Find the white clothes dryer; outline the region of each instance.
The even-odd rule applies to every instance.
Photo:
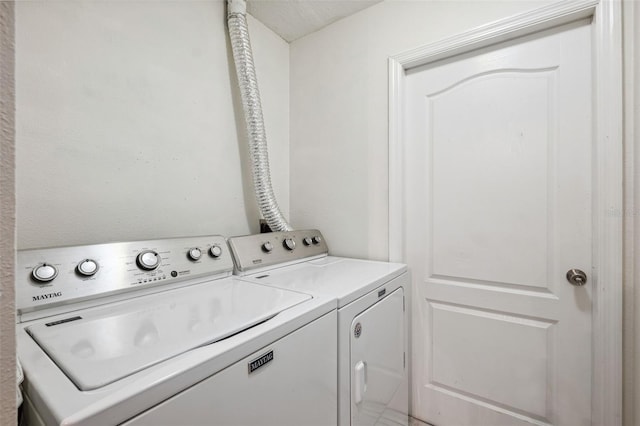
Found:
[[[337,305],[333,298],[250,283],[232,276],[233,263],[225,239],[219,236],[198,237],[19,251],[17,272],[18,342],[17,353],[25,373],[23,424],[32,425],[292,425],[331,425],[337,423],[336,345]]]
[[[328,249],[322,234],[315,229],[236,237],[228,239],[235,261],[235,273],[248,282],[323,297],[336,298],[338,305],[338,326],[337,330],[338,356],[338,424],[343,425],[406,425],[408,421],[408,322],[407,311],[410,283],[406,265],[401,264],[328,256]]]

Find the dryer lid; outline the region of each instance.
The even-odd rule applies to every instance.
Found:
[[[309,295],[243,282],[233,279],[212,281],[188,287],[136,299],[119,304],[115,307],[106,307],[83,314],[70,315],[70,321],[41,323],[28,327],[27,331],[49,356],[81,390],[92,390],[114,382],[156,364],[198,347],[219,341],[265,321],[282,311],[311,298]]]

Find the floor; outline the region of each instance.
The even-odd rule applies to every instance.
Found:
[[[409,426],[431,426],[430,424],[426,423],[412,417],[409,417]]]

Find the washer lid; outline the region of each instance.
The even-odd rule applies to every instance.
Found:
[[[198,347],[216,342],[267,320],[284,310],[311,298],[309,295],[243,282],[233,279],[218,280],[128,301],[113,307],[107,307],[87,313],[69,314],[69,320],[41,323],[28,327],[27,331],[80,390],[92,390],[116,381],[158,363]]]

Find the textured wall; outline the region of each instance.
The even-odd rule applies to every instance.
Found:
[[[624,362],[623,366],[624,390],[623,412],[625,426],[637,426],[640,422],[640,287],[640,215],[640,4],[633,0],[623,1],[624,47],[624,65],[625,79],[624,94],[625,124],[624,128],[625,146],[625,213],[624,217],[625,235],[624,307]]]
[[[14,34],[14,17],[13,2],[0,2],[0,425],[15,425],[16,415],[15,398],[15,321],[14,270],[15,231],[14,138],[14,54],[13,46]]]
[[[138,2],[46,1],[16,2],[17,247],[22,248],[219,233],[227,236],[257,231],[258,218],[249,171],[241,162],[247,154],[240,101],[226,33],[223,1],[144,1]],[[284,212],[288,216],[289,45],[250,16],[249,22],[270,145],[274,187]]]
[[[317,227],[325,233],[333,254],[380,259],[388,259],[388,83],[387,58],[402,52],[520,12],[541,6],[552,1],[386,1],[337,22],[319,31],[291,43],[291,159],[291,222],[296,227]]]
[[[635,267],[634,278],[631,282],[635,289],[635,299],[634,324],[628,324],[635,338],[633,342],[634,346],[631,350],[635,354],[633,375],[634,399],[632,403],[635,409],[633,421],[627,423],[637,425],[640,421],[640,4],[634,3],[633,21],[634,23],[633,32],[630,36],[634,41],[633,59],[634,63],[633,84],[633,104],[632,108],[633,114],[635,157],[635,180],[634,184],[635,192],[635,206],[634,210],[635,228],[635,233],[627,237],[635,239],[635,246],[633,263]]]

